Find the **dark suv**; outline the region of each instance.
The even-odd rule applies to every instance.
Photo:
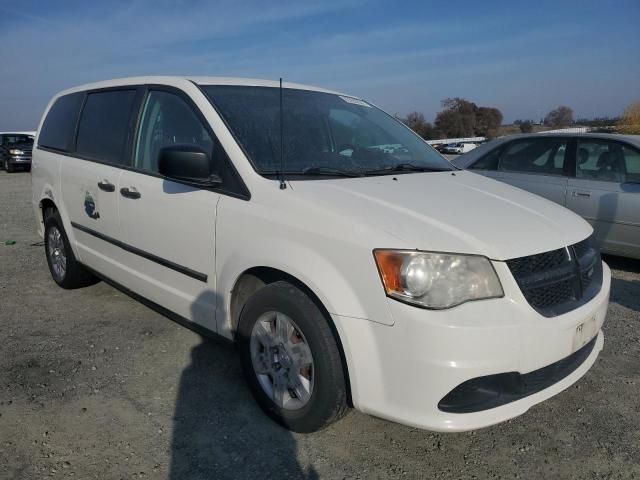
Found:
[[[20,133],[0,133],[0,167],[5,169],[9,174],[19,168],[29,171],[31,168],[31,164],[32,150],[34,138],[32,135]]]

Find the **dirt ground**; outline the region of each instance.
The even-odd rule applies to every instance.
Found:
[[[181,479],[326,478],[330,479],[423,478],[471,479],[496,478],[640,478],[640,262],[610,257],[606,259],[614,270],[612,300],[605,328],[605,348],[593,368],[577,384],[512,421],[478,431],[458,434],[440,434],[406,427],[353,412],[337,424],[315,435],[291,434],[272,423],[258,409],[244,383],[233,347],[226,343],[205,340],[130,299],[104,283],[74,291],[58,289],[50,277],[30,205],[30,174],[0,172],[0,479],[78,478],[83,479]],[[4,246],[5,240],[15,240],[16,244]]]

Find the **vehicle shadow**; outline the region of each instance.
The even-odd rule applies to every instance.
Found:
[[[299,465],[296,455],[296,442],[292,433],[275,424],[263,414],[253,399],[243,377],[237,351],[232,343],[219,339],[201,337],[201,343],[192,349],[190,363],[182,373],[177,393],[174,416],[169,479],[174,480],[261,478],[317,479],[318,475],[313,469],[307,470]],[[196,305],[203,303],[196,301],[192,309],[197,309]],[[204,293],[210,299],[212,292]]]
[[[624,307],[640,312],[640,281],[636,280],[631,280],[614,275],[611,285],[611,302],[616,303]],[[603,259],[613,270],[617,270],[629,273],[640,273],[640,260],[626,258],[608,255],[604,255]]]
[[[614,270],[619,270],[631,273],[640,273],[640,260],[636,259],[622,257],[605,254],[603,254],[603,260]]]

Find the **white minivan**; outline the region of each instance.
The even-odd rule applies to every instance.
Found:
[[[607,312],[611,273],[594,244],[591,227],[577,215],[547,200],[480,175],[456,169],[402,123],[362,99],[314,87],[260,80],[205,77],[139,77],[91,84],[64,91],[52,98],[40,125],[33,154],[33,205],[52,277],[62,288],[78,288],[102,279],[172,319],[205,334],[214,333],[236,341],[247,381],[259,405],[272,418],[292,431],[313,432],[340,418],[350,408],[409,425],[440,431],[460,431],[483,427],[512,418],[573,384],[591,367],[603,346],[602,325]]]

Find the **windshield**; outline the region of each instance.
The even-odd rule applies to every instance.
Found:
[[[452,170],[452,166],[423,140],[394,118],[365,102],[354,98],[319,92],[283,88],[283,102],[284,120],[283,135],[285,172],[289,174],[364,175],[384,174],[389,171],[433,171]],[[267,175],[280,173],[280,93],[278,88],[245,86],[202,86],[204,90],[240,144],[258,172]]]
[[[33,138],[27,135],[22,135],[18,134],[14,135],[3,135],[2,140],[4,145],[9,145],[20,144],[24,143],[31,144],[33,143]]]

